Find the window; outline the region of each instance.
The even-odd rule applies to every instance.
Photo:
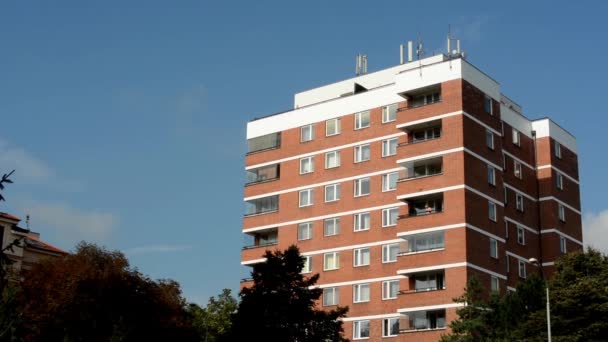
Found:
[[[400,248],[399,243],[392,243],[394,244],[383,245],[382,248],[382,262],[385,263],[396,262],[397,260],[398,253],[400,252]]]
[[[314,170],[314,157],[310,156],[311,157],[307,157],[300,159],[300,174],[304,174],[313,172]]]
[[[325,219],[324,224],[324,236],[331,236],[339,234],[340,228],[340,217],[337,217],[333,218]]]
[[[355,152],[354,160],[356,164],[357,163],[370,160],[370,146],[369,144],[365,144],[363,145],[355,146],[354,150]]]
[[[509,236],[509,226],[508,221],[505,220],[505,236],[508,240]]]
[[[396,190],[397,186],[397,181],[399,176],[399,172],[394,172],[392,173],[386,174],[382,176],[382,191],[384,192],[389,191]]]
[[[437,231],[439,232],[434,232],[411,235],[404,238],[407,243],[406,249],[407,253],[411,253],[441,249],[445,248],[444,237],[444,231]]]
[[[325,155],[325,167],[326,169],[338,167],[340,166],[341,157],[340,159],[340,151],[330,151],[332,152],[327,152]]]
[[[399,280],[392,280],[388,281],[383,281],[382,286],[382,299],[385,300],[392,299],[396,299],[398,295],[399,291]]]
[[[353,285],[353,302],[355,303],[368,302],[370,299],[370,286],[369,282],[364,284],[359,284]]]
[[[517,240],[518,244],[523,245],[525,245],[525,231],[523,227],[517,226]]]
[[[370,228],[370,215],[369,211],[364,213],[358,213],[354,215],[354,231],[358,231],[369,230]]]
[[[413,108],[421,106],[426,105],[432,104],[441,101],[441,93],[437,91],[433,92],[427,93],[426,94],[422,94],[412,97],[411,102],[411,107]]]
[[[312,271],[312,256],[303,256],[304,260],[304,265],[302,270],[301,273],[311,273]]]
[[[248,139],[248,153],[252,153],[272,149],[279,148],[281,145],[281,133],[279,132],[277,133],[273,133],[258,137],[250,139]]]
[[[561,173],[557,172],[556,173],[556,185],[557,189],[562,190],[563,190],[563,177]]]
[[[383,326],[382,335],[384,337],[389,337],[398,336],[399,332],[399,319],[400,318],[397,317],[393,318],[389,318],[383,319]]]
[[[489,165],[487,167],[487,177],[488,183],[495,186],[496,185],[495,176],[495,168]]]
[[[323,291],[323,306],[331,306],[338,305],[339,303],[339,288],[337,287],[331,287],[329,288],[324,288]]]
[[[488,211],[489,217],[489,219],[495,222],[496,222],[497,218],[497,212],[496,205],[494,202],[490,201],[488,201],[489,213]]]
[[[420,142],[433,139],[440,138],[441,136],[441,128],[440,126],[438,127],[434,127],[421,130],[414,131],[410,134],[412,137],[412,143]]]
[[[340,197],[340,184],[333,184],[325,186],[325,202],[337,201]]]
[[[445,277],[443,272],[431,272],[429,273],[425,273],[417,274],[413,277],[414,283],[414,287],[416,292],[429,291],[434,291],[438,290],[445,289]]]
[[[310,141],[314,139],[314,125],[312,124],[308,124],[310,125],[302,126],[301,129],[301,142],[305,142]]]
[[[562,157],[561,144],[557,142],[555,142],[554,147],[554,153],[557,158],[561,159]]]
[[[521,143],[520,138],[520,132],[515,129],[512,129],[512,141],[514,145],[519,146],[520,146]]]
[[[371,178],[368,177],[364,178],[358,179],[354,181],[354,196],[357,197],[367,195],[369,195],[370,191],[370,179]]]
[[[341,123],[339,118],[335,118],[326,121],[326,136],[330,136],[339,134],[341,130]]]
[[[364,339],[369,338],[370,334],[370,331],[369,320],[363,320],[361,321],[354,321],[353,324],[353,339]]]
[[[354,259],[353,263],[354,267],[366,266],[370,264],[370,249],[368,248],[360,248],[358,249],[354,249]]]
[[[565,208],[562,204],[558,204],[558,216],[560,221],[565,222]]]
[[[504,154],[503,153],[502,158],[503,171],[506,171],[507,169],[506,155]]]
[[[498,243],[496,239],[490,238],[490,256],[493,258],[498,259]]]
[[[395,121],[396,120],[397,108],[397,104],[390,104],[392,105],[383,106],[382,109],[382,123],[386,123],[388,122]]]
[[[399,208],[397,207],[393,208],[382,209],[382,227],[395,226],[397,223]]]
[[[394,155],[397,153],[398,139],[399,138],[393,138],[391,139],[383,140],[382,143],[382,157],[385,157]]]
[[[355,130],[365,128],[370,126],[370,112],[368,111],[364,111],[355,114]]]
[[[303,207],[313,205],[314,190],[312,189],[307,189],[305,190],[299,191],[299,207]]]
[[[524,279],[527,277],[526,266],[526,262],[522,260],[518,260],[518,275],[519,277]]]
[[[515,160],[514,161],[514,176],[520,179],[524,178],[523,177],[522,172],[522,167],[521,163]]]
[[[311,222],[307,222],[305,223],[300,223],[298,226],[298,240],[307,240],[312,239],[313,229],[313,223]]]
[[[324,256],[324,271],[339,269],[339,253],[337,252],[331,252],[329,253],[325,253]]]
[[[510,259],[509,255],[506,255],[506,272],[509,273],[510,271]]]
[[[567,252],[566,238],[562,236],[560,236],[560,252],[564,254]]]
[[[505,206],[507,205],[508,201],[508,190],[505,186],[504,191],[504,202]]]
[[[279,198],[278,194],[273,196],[265,197],[252,200],[246,202],[246,208],[245,215],[253,215],[271,212],[277,211],[279,209],[278,204],[279,206]]]
[[[486,143],[487,147],[493,150],[494,148],[494,137],[492,131],[488,130],[486,130]]]
[[[251,184],[264,181],[276,179],[280,178],[280,164],[275,164],[254,169],[246,170],[247,180],[247,184]]]
[[[523,195],[519,193],[516,193],[516,208],[518,211],[523,212],[524,210],[524,204]]]
[[[493,115],[493,109],[492,102],[492,98],[486,95],[485,98],[484,105],[486,113]]]
[[[495,292],[499,292],[499,281],[498,277],[494,276],[491,276],[491,291]]]

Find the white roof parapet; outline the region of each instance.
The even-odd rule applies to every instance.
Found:
[[[545,118],[532,121],[532,129],[536,131],[537,138],[550,137],[575,153],[577,153],[577,147],[576,138],[570,133],[557,124],[549,118]]]

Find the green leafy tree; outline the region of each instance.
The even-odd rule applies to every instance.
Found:
[[[349,341],[342,336],[343,331],[341,318],[345,316],[348,311],[348,307],[339,307],[334,310],[328,311],[316,308],[316,303],[322,295],[322,290],[317,288],[311,289],[319,277],[318,273],[306,279],[301,273],[304,264],[304,260],[296,246],[291,246],[286,251],[265,252],[266,262],[257,264],[252,268],[253,286],[242,290],[240,294],[241,300],[237,313],[233,317],[233,326],[226,341],[241,341],[250,340],[254,341],[281,342],[296,341],[300,342],[333,341]]]
[[[441,342],[472,341],[482,341],[488,339],[488,328],[487,324],[488,308],[488,304],[484,297],[484,289],[481,285],[477,277],[471,277],[462,295],[454,299],[454,302],[464,305],[456,311],[459,316],[459,318],[450,322],[451,334],[442,336]]]
[[[219,341],[226,336],[230,329],[232,316],[238,308],[238,302],[231,294],[231,289],[223,289],[222,293],[216,298],[212,296],[209,300],[206,307],[202,308],[195,304],[190,304],[188,310],[192,317],[194,326],[201,341],[210,342],[214,342]]]

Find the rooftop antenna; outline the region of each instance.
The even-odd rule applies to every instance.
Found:
[[[30,216],[28,213],[26,216],[26,226],[27,230],[30,230]]]
[[[362,75],[367,73],[367,55],[357,54],[356,59],[356,74],[357,76]]]
[[[460,46],[460,39],[457,39],[451,36],[451,25],[448,25],[447,46],[447,56],[451,58],[453,58],[464,57],[464,53],[461,53]],[[452,43],[454,42],[456,43],[456,47],[454,50],[452,47]]]
[[[420,76],[422,76],[422,67],[421,58],[424,53],[423,48],[423,44],[422,39],[420,33],[418,35],[418,43],[416,52],[419,63],[419,68]]]

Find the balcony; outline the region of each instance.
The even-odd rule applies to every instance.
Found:
[[[400,333],[406,333],[446,329],[445,309],[441,309],[439,310],[431,310],[408,312],[403,313],[399,323]]]
[[[248,140],[248,150],[247,155],[248,155],[265,151],[279,148],[281,145],[281,133],[277,132],[254,138]]]
[[[445,249],[445,237],[444,239],[445,231],[436,231],[438,232],[433,232],[410,235],[403,237],[404,242],[400,244],[400,252],[397,256],[405,256],[413,254],[436,251]]]
[[[426,216],[443,212],[443,193],[439,193],[435,194],[431,194],[409,198],[404,200],[408,203],[408,215],[400,215],[398,219]]]
[[[401,126],[401,128],[407,135],[407,141],[398,145],[399,147],[403,147],[414,144],[422,143],[424,142],[441,138],[442,134],[442,123],[441,119],[412,125]]]
[[[273,229],[265,230],[262,232],[258,232],[251,234],[245,234],[245,240],[244,245],[242,249],[247,250],[258,248],[273,246],[278,245],[278,228],[271,228]]]
[[[404,294],[423,293],[434,291],[445,290],[445,274],[444,270],[437,270],[439,271],[423,272],[410,274],[408,275],[409,283],[409,289],[400,291],[399,294],[404,295]]]
[[[278,211],[279,198],[278,194],[273,196],[271,196],[250,200],[245,202],[246,204],[245,217],[253,216],[263,214],[274,212]]]
[[[274,165],[265,166],[258,168],[254,169],[246,170],[247,181],[245,185],[246,186],[276,180],[280,178],[280,164],[272,164]]]
[[[399,111],[405,111],[441,102],[442,98],[441,93],[441,85],[439,84],[434,85],[409,91],[401,94],[400,95],[407,99],[407,106],[398,110]]]
[[[416,179],[429,177],[443,174],[443,157],[436,157],[432,158],[401,163],[401,166],[405,169],[400,173],[398,181],[401,182]]]

